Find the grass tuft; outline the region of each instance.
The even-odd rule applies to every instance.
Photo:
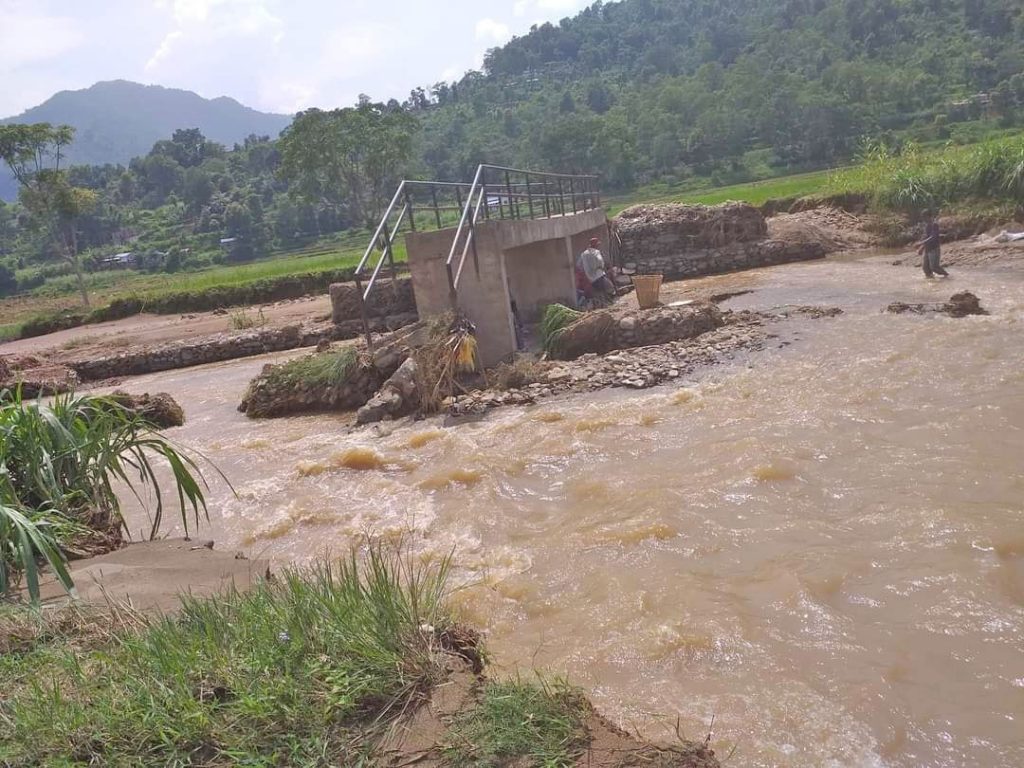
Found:
[[[582,317],[584,313],[578,311],[561,304],[553,304],[547,306],[544,311],[539,328],[539,333],[544,351],[550,355],[556,353],[561,334],[571,325]]]
[[[295,359],[274,367],[267,374],[267,382],[275,388],[302,385],[313,388],[324,387],[335,387],[344,383],[358,362],[358,356],[355,348],[347,347],[341,350],[315,354]]]
[[[265,327],[268,322],[262,307],[258,309],[257,313],[253,314],[246,309],[241,309],[231,313],[229,320],[229,325],[232,330],[245,330]]]
[[[1018,136],[990,141],[967,147],[949,147],[940,151],[927,152],[915,145],[909,145],[897,153],[882,144],[872,144],[866,147],[861,165],[833,174],[827,189],[833,193],[865,193],[877,208],[914,213],[930,208],[958,205],[975,201],[985,201],[1024,205],[1024,139]]]
[[[548,768],[561,768],[575,765],[588,740],[586,721],[591,711],[590,705],[582,694],[562,681],[548,682],[542,680],[535,683],[514,680],[487,683],[476,706],[456,717],[449,732],[446,756],[453,766],[471,765],[480,768],[497,768],[510,764]]]

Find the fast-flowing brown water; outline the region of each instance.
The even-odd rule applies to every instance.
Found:
[[[425,553],[443,555],[454,548],[461,588],[454,597],[468,619],[489,631],[488,644],[500,669],[542,668],[565,673],[615,719],[654,737],[672,736],[677,717],[686,736],[701,739],[715,716],[714,743],[737,766],[1018,766],[1024,763],[1024,282],[1013,270],[958,271],[952,281],[933,283],[876,259],[800,265],[717,279],[725,288],[755,288],[731,306],[756,308],[792,303],[842,306],[846,314],[833,320],[794,319],[778,327],[780,346],[681,386],[637,393],[613,392],[495,413],[482,422],[445,429],[437,422],[402,425],[389,434],[347,433],[340,418],[318,416],[260,423],[248,421],[234,410],[247,381],[265,361],[247,361],[133,380],[132,391],[168,390],[183,400],[191,422],[174,437],[207,453],[236,485],[238,499],[215,483],[207,535],[222,549],[241,549],[289,562],[342,550],[362,534],[414,531],[414,544]],[[978,293],[991,317],[888,316],[879,311],[892,300],[940,300],[963,288]]]

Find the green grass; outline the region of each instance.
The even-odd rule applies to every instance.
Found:
[[[826,189],[832,193],[864,193],[877,208],[913,213],[929,208],[974,204],[980,201],[991,204],[1024,205],[1024,136],[1018,135],[1014,137],[997,139],[970,146],[950,146],[938,151],[925,151],[913,144],[896,153],[881,145],[870,146],[861,165],[833,174]]]
[[[370,236],[359,232],[342,239],[336,238],[325,251],[324,246],[281,253],[266,259],[245,264],[218,266],[192,272],[146,274],[130,270],[89,273],[86,281],[92,307],[103,307],[115,300],[138,298],[148,302],[179,293],[199,294],[220,289],[241,287],[265,281],[311,274],[329,273],[357,266]],[[74,278],[63,276],[49,281],[27,295],[0,300],[0,329],[10,327],[6,334],[0,333],[0,341],[15,337],[15,327],[33,319],[51,317],[65,310],[81,309]],[[396,262],[404,263],[406,259],[404,242],[396,241],[394,251]]]
[[[9,646],[0,657],[0,686],[4,699],[0,715],[0,764],[12,766],[173,765],[315,766],[358,765],[391,720],[399,716],[409,702],[445,676],[438,632],[452,625],[444,605],[448,560],[426,567],[381,546],[371,546],[364,558],[353,557],[336,565],[287,571],[243,594],[234,591],[209,599],[185,598],[178,617],[149,618],[123,612],[97,619],[54,616],[26,620],[25,613],[0,612],[0,643]]]
[[[566,328],[582,317],[584,313],[560,304],[552,304],[545,307],[539,326],[539,335],[544,351],[550,354],[556,354],[560,337]]]
[[[692,180],[676,185],[655,185],[642,188],[627,195],[609,198],[606,202],[609,209],[609,215],[613,215],[630,206],[640,204],[655,204],[675,202],[713,205],[728,201],[748,202],[753,205],[761,205],[770,200],[809,196],[820,193],[829,181],[831,171],[819,171],[715,188],[706,180]]]
[[[6,324],[0,325],[0,343],[1,343],[18,339],[21,335],[21,323],[8,323]]]
[[[357,362],[357,353],[353,348],[347,347],[341,350],[306,356],[292,360],[271,368],[266,378],[269,385],[275,389],[300,386],[312,388],[328,387],[333,388],[343,383],[349,375]]]
[[[487,683],[476,706],[456,718],[449,733],[446,756],[452,765],[482,768],[498,768],[511,765],[545,768],[567,768],[575,764],[588,740],[586,720],[591,710],[585,698],[576,690],[561,682],[549,683],[515,681]]]

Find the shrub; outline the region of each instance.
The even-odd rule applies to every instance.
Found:
[[[122,523],[120,502],[113,485],[121,482],[134,492],[141,486],[151,488],[156,499],[150,535],[155,536],[161,527],[163,511],[160,482],[152,460],[157,456],[169,463],[178,497],[182,523],[187,533],[189,506],[198,522],[200,510],[206,511],[202,477],[194,460],[153,431],[146,419],[108,398],[67,395],[54,398],[50,404],[23,400],[20,390],[0,392],[0,595],[8,591],[24,573],[32,600],[39,599],[37,560],[39,556],[53,567],[61,583],[69,590],[74,586],[63,564],[62,550],[77,536],[101,526],[99,533],[119,535]]]

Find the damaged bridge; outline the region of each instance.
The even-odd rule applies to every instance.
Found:
[[[544,306],[556,302],[575,304],[575,257],[593,236],[608,242],[608,222],[602,206],[596,177],[531,172],[482,164],[470,184],[405,180],[400,184],[354,276],[367,342],[373,346],[370,322],[374,308],[386,303],[380,293],[399,290],[395,258],[404,246],[416,305],[421,319],[437,315],[458,308],[476,325],[480,362],[487,367],[509,358],[517,349],[516,319],[529,322],[537,319]],[[380,279],[386,271],[392,280]]]

